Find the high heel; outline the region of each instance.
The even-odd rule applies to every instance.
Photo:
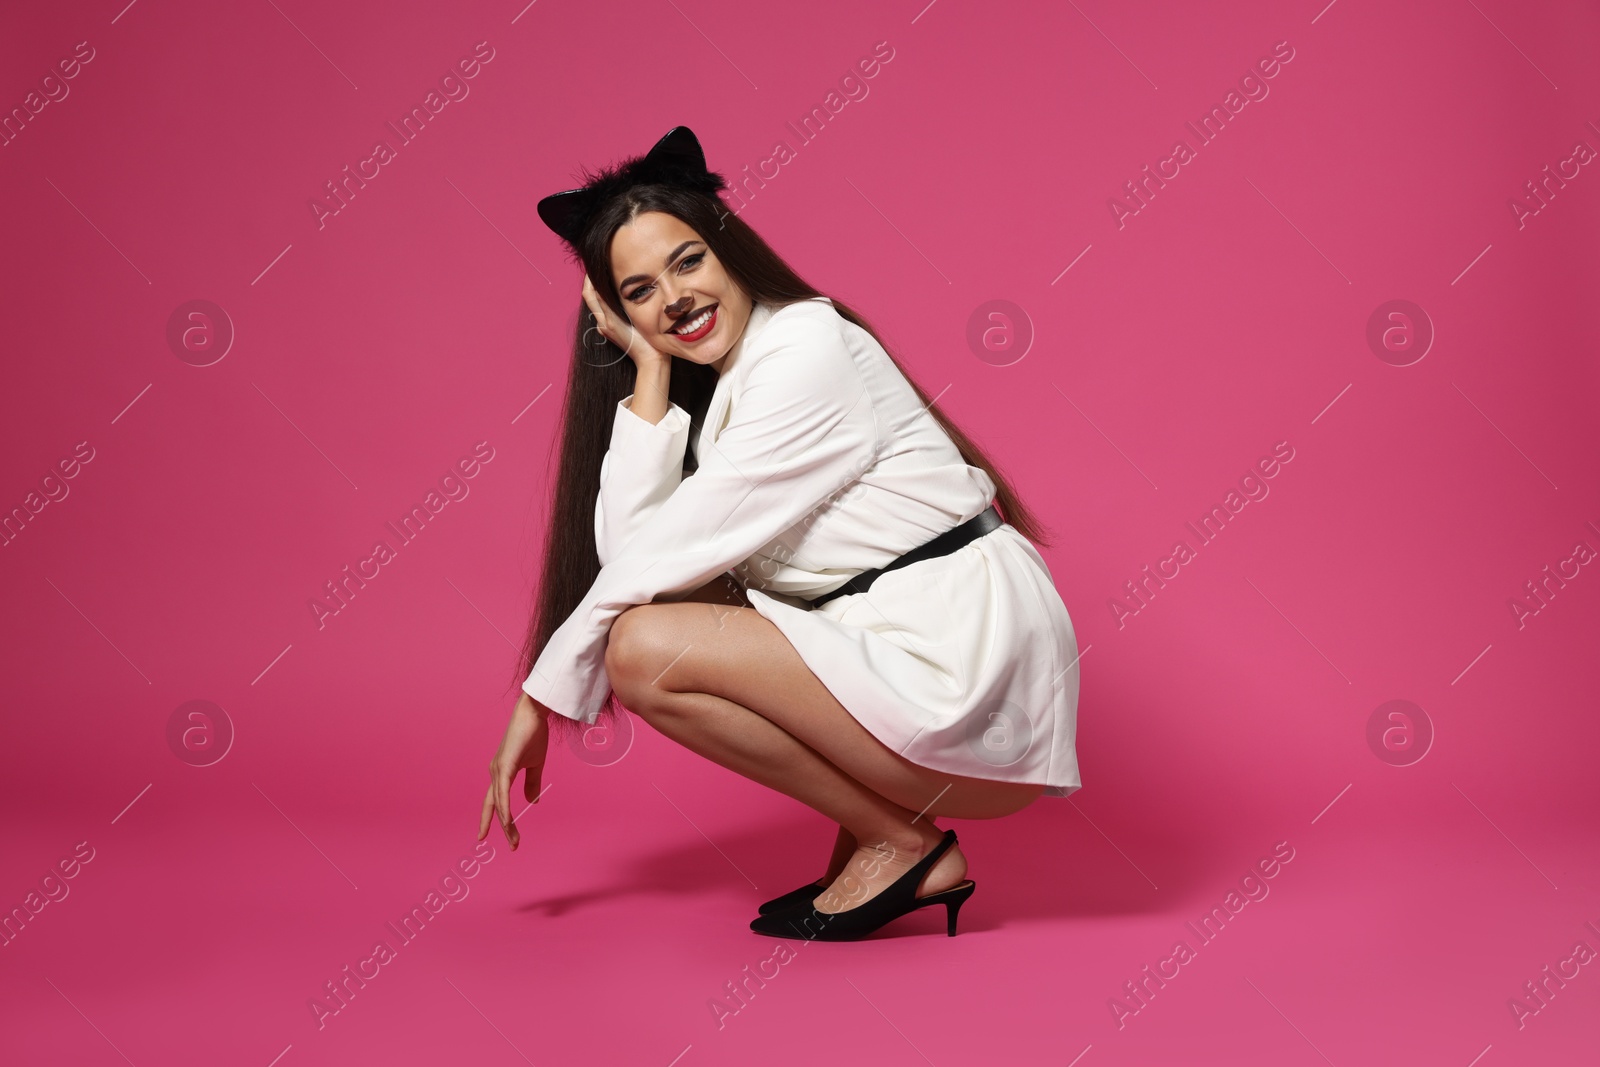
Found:
[[[763,915],[785,911],[803,903],[808,904],[826,888],[826,884],[819,880],[790,891],[763,903],[758,906],[758,912]]]
[[[844,941],[862,939],[895,919],[923,907],[939,904],[946,906],[948,936],[955,936],[959,908],[975,891],[975,882],[969,879],[944,890],[918,897],[916,892],[924,876],[957,841],[955,830],[946,830],[939,843],[894,882],[872,898],[854,908],[832,913],[817,911],[814,897],[785,910],[760,915],[749,924],[753,931],[772,936],[821,941]]]
[[[939,902],[946,903],[947,915],[947,935],[953,937],[957,932],[957,914],[960,907],[971,895],[975,888],[975,883],[969,880],[960,885],[919,899],[920,904]]]

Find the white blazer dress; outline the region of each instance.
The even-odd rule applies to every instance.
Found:
[[[695,444],[696,471],[681,474],[691,418],[676,404],[654,425],[618,403],[596,503],[595,532],[601,571],[583,600],[552,636],[521,689],[556,713],[594,723],[610,688],[603,661],[611,623],[630,606],[678,598],[726,572],[743,585],[753,608],[779,628],[822,683],[872,735],[913,763],[954,774],[1047,786],[1045,795],[1066,797],[1081,787],[1075,748],[1079,671],[1075,631],[1045,562],[1032,544],[1008,523],[948,554],[884,573],[866,593],[842,595],[815,609],[808,602],[864,570],[879,567],[986,509],[996,488],[984,470],[969,466],[873,335],[841,316],[825,296],[778,307],[758,302],[724,364]]]

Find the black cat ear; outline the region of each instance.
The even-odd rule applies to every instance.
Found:
[[[544,197],[537,204],[538,214],[548,227],[569,244],[576,245],[596,209],[610,197],[634,184],[645,182],[658,182],[690,188],[709,195],[726,186],[723,178],[708,171],[704,153],[697,138],[687,126],[676,126],[665,135],[645,154],[625,164],[605,168],[583,186]]]
[[[676,126],[665,135],[647,153],[645,158],[653,162],[668,162],[687,168],[699,174],[707,171],[705,156],[700,143],[690,128],[686,126]]]
[[[537,206],[538,214],[548,227],[559,236],[570,243],[575,243],[580,235],[582,220],[587,210],[591,196],[588,188],[579,188],[553,194],[540,200]]]

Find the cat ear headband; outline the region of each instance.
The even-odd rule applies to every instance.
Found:
[[[664,184],[692,189],[714,197],[717,191],[727,187],[722,176],[707,169],[704,154],[696,137],[687,126],[676,126],[665,135],[645,154],[586,177],[584,186],[543,197],[537,204],[538,213],[547,226],[570,245],[576,247],[587,227],[602,205],[631,186],[641,184]]]

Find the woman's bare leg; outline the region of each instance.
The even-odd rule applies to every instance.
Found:
[[[664,734],[720,764],[791,796],[833,819],[858,842],[852,862],[818,903],[823,911],[844,910],[874,896],[935,845],[942,834],[931,824],[934,817],[990,818],[1017,811],[1042,793],[1042,787],[951,775],[911,763],[876,740],[823,686],[779,630],[753,610],[728,603],[686,602],[642,605],[624,612],[613,624],[606,659],[608,675],[622,702]],[[921,882],[925,893],[956,885],[965,875],[966,859],[953,847]]]
[[[681,599],[683,600],[727,605],[731,607],[750,607],[749,602],[742,589],[729,579],[715,579]],[[858,843],[852,833],[843,826],[838,826],[833,849],[820,882],[825,887],[838,877],[858,849]]]

